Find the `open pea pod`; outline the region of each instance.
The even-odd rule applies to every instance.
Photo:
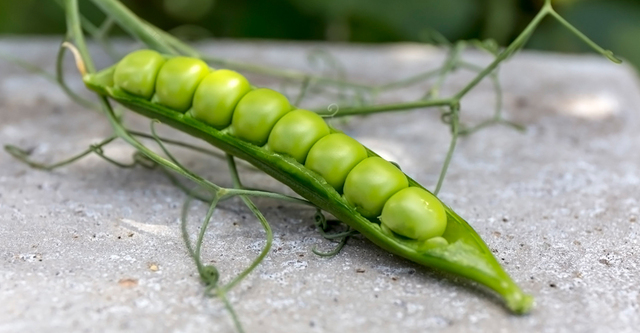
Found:
[[[237,157],[245,160],[291,188],[297,193],[358,231],[375,244],[390,252],[425,266],[436,268],[470,279],[488,287],[501,295],[509,309],[516,313],[526,313],[532,308],[533,298],[522,291],[502,268],[485,243],[469,224],[444,204],[447,217],[447,227],[442,237],[449,243],[445,246],[427,248],[416,246],[415,242],[383,231],[381,225],[364,217],[318,174],[308,169],[293,158],[281,155],[234,137],[226,129],[218,130],[192,117],[187,113],[181,113],[128,93],[114,85],[114,66],[97,73],[85,75],[84,82],[91,89],[114,100],[136,112],[150,118],[158,120],[179,130],[201,139]],[[407,176],[411,186],[423,187]],[[374,152],[368,150],[369,156],[376,156]]]

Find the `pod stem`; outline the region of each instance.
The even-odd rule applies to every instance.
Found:
[[[95,72],[95,67],[88,51],[82,30],[80,21],[80,17],[78,5],[78,0],[64,0],[67,26],[67,37],[74,41],[77,46],[76,52],[74,54],[76,57],[76,64],[79,65],[77,58],[78,59],[82,59],[81,64],[78,68],[81,72],[83,76],[87,73],[91,73]]]

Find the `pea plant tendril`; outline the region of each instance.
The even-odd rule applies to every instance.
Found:
[[[205,286],[204,295],[220,298],[229,313],[237,331],[244,331],[239,318],[226,294],[253,271],[269,253],[273,240],[273,233],[267,220],[250,198],[263,197],[285,201],[315,209],[315,225],[324,239],[337,242],[337,246],[327,252],[321,252],[314,247],[311,251],[320,256],[334,256],[344,247],[348,239],[359,232],[349,226],[332,233],[328,232],[339,222],[325,218],[321,207],[308,200],[264,190],[246,188],[242,185],[234,155],[159,136],[156,131],[157,120],[151,120],[149,133],[133,131],[125,127],[122,110],[114,108],[106,96],[100,94],[97,102],[88,100],[73,91],[65,82],[62,64],[67,49],[73,53],[78,70],[83,74],[95,74],[96,70],[86,44],[84,32],[88,32],[114,60],[120,58],[108,39],[112,27],[118,26],[149,48],[169,56],[181,55],[203,60],[209,64],[267,76],[281,80],[283,87],[294,82],[297,86],[294,104],[298,105],[311,95],[332,95],[340,103],[316,109],[317,115],[333,118],[418,109],[433,108],[440,111],[442,120],[451,130],[451,140],[433,193],[437,195],[441,189],[459,137],[472,134],[491,125],[502,124],[521,131],[523,127],[504,118],[502,112],[502,93],[498,73],[500,64],[522,48],[544,18],[552,17],[592,48],[615,63],[621,63],[610,51],[604,50],[575,28],[555,11],[550,0],[546,0],[540,11],[511,44],[501,50],[493,40],[449,42],[434,33],[434,37],[449,51],[441,66],[394,82],[372,85],[348,81],[344,66],[330,54],[321,50],[312,52],[309,57],[310,64],[318,68],[325,68],[324,74],[319,75],[293,70],[273,68],[206,55],[138,17],[117,0],[92,0],[107,16],[101,25],[96,25],[81,15],[77,0],[59,0],[66,13],[67,33],[58,53],[56,63],[56,75],[52,75],[32,65],[6,55],[0,57],[57,83],[71,99],[84,107],[99,111],[107,118],[113,130],[113,135],[93,145],[76,155],[53,164],[47,165],[31,160],[29,152],[11,145],[4,146],[6,152],[33,168],[51,170],[67,165],[93,154],[121,168],[141,167],[161,170],[186,196],[181,215],[181,230],[184,243],[194,262],[201,280]],[[264,247],[249,266],[228,282],[221,284],[220,273],[214,265],[204,263],[202,255],[205,234],[219,202],[238,197],[256,217],[264,230],[266,241]],[[233,187],[224,188],[186,168],[168,149],[167,144],[178,146],[227,161]],[[495,108],[491,117],[472,126],[464,126],[460,121],[463,98],[486,78],[490,79],[496,96]],[[422,83],[428,81],[432,84],[419,100],[390,104],[381,104],[376,101],[381,93]],[[477,73],[459,92],[447,97],[441,96],[441,90],[450,74],[459,69]],[[188,230],[188,213],[194,200],[199,200],[207,204],[208,208],[194,242]],[[118,161],[107,156],[102,148],[118,140],[123,140],[135,149],[131,162]],[[463,54],[471,46],[493,55],[493,60],[485,67],[464,61]],[[526,312],[529,306],[519,308],[511,305],[523,301],[520,299],[506,299],[510,306],[518,312]],[[152,140],[162,154],[148,147],[141,139]],[[187,179],[191,185],[185,185],[182,179]]]

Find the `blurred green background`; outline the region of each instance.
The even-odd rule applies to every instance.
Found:
[[[124,0],[125,4],[143,18],[183,38],[192,39],[211,37],[234,38],[259,38],[305,40],[325,40],[373,43],[403,41],[430,42],[431,31],[436,30],[450,40],[492,37],[502,45],[509,43],[529,21],[541,6],[542,0],[274,0]],[[554,6],[559,13],[599,44],[640,67],[640,0],[554,0]],[[54,0],[0,0],[0,34],[62,34],[65,29],[63,12]],[[552,19],[547,18],[529,42],[528,48],[566,52],[583,52],[589,50],[583,43]],[[83,13],[94,22],[99,22],[105,18],[90,2],[83,0],[80,5]],[[117,35],[123,31],[113,31]]]

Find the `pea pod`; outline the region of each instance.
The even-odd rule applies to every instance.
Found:
[[[523,293],[502,268],[480,237],[468,223],[419,184],[368,149],[362,150],[357,142],[332,129],[330,134],[312,117],[308,117],[305,111],[294,109],[283,96],[273,90],[259,89],[246,93],[246,84],[239,85],[242,94],[225,84],[225,90],[234,97],[225,102],[210,101],[211,105],[236,105],[229,125],[229,107],[224,108],[226,129],[210,121],[211,115],[201,110],[187,110],[198,87],[192,83],[209,73],[196,65],[192,75],[178,73],[173,77],[167,75],[162,79],[177,88],[180,80],[187,80],[190,86],[175,97],[176,103],[167,100],[167,94],[158,102],[157,92],[149,98],[148,90],[137,94],[137,86],[118,85],[119,80],[127,80],[126,76],[113,78],[115,73],[130,73],[134,77],[151,77],[128,67],[133,63],[143,71],[148,67],[157,73],[158,69],[153,66],[141,66],[139,62],[122,62],[117,65],[84,77],[85,84],[91,89],[114,100],[143,115],[152,118],[205,141],[236,157],[244,159],[291,188],[300,195],[345,223],[385,250],[423,265],[446,271],[478,282],[490,288],[503,297],[507,307],[516,313],[529,312],[534,298]],[[335,153],[324,155],[322,147],[331,147],[332,142],[345,142],[345,146],[339,146]],[[332,160],[338,161],[351,152],[353,156],[335,165],[330,165]],[[311,124],[309,128],[299,131],[294,127],[298,124]],[[293,142],[287,142],[287,136],[301,137]],[[420,225],[421,216],[432,222]],[[391,183],[380,182],[379,178],[388,179]],[[200,64],[193,59],[184,63]],[[271,138],[269,134],[285,136]],[[159,79],[156,88],[163,86]],[[162,65],[154,56],[155,63]]]

